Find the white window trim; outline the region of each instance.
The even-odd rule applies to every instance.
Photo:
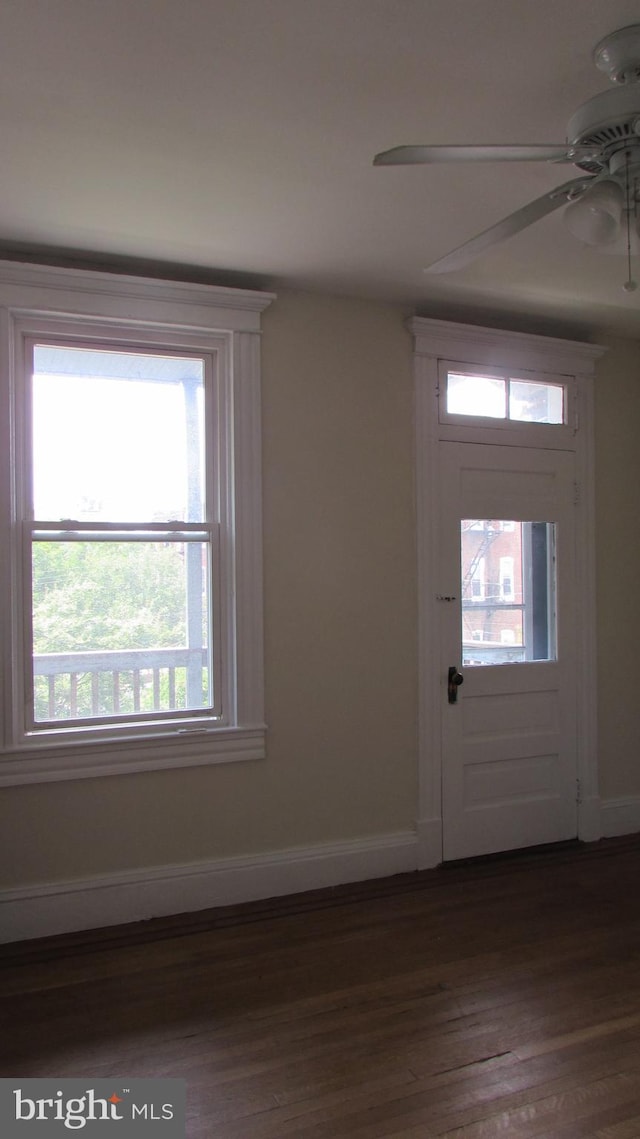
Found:
[[[472,438],[476,442],[544,447],[551,449],[573,449],[572,439],[583,427],[581,416],[585,411],[583,378],[591,373],[593,362],[603,349],[577,342],[425,318],[414,318],[408,325],[416,337],[416,355],[421,356],[428,350],[436,376],[430,382],[430,399],[435,392],[436,406],[429,405],[429,417],[437,426],[438,438],[464,442]],[[510,420],[490,420],[485,417],[448,416],[445,410],[443,422],[440,418],[441,385],[437,379],[442,361],[454,366],[492,370],[501,369],[510,374],[524,370],[542,382],[567,383],[567,424],[549,425]]]
[[[435,866],[442,860],[442,771],[440,747],[440,680],[434,645],[439,644],[438,603],[438,512],[440,498],[438,452],[439,440],[539,447],[574,451],[576,458],[576,535],[580,553],[575,589],[584,618],[580,623],[578,654],[578,825],[580,838],[589,842],[601,836],[597,746],[596,693],[594,490],[594,373],[596,360],[607,350],[597,345],[426,318],[414,317],[406,323],[414,338],[415,440],[418,571],[419,713],[419,808],[417,824],[421,867]],[[479,418],[465,424],[439,422],[439,362],[454,361],[473,367],[525,369],[543,376],[565,376],[573,389],[575,404],[572,426],[513,423],[518,430],[495,428]]]
[[[262,311],[275,299],[274,294],[0,261],[0,541],[10,556],[2,558],[0,573],[1,596],[16,599],[1,609],[3,733],[0,745],[0,785],[61,780],[261,758],[265,756],[263,636],[260,375],[260,324]],[[17,579],[19,531],[15,518],[18,473],[14,432],[16,407],[13,396],[18,379],[15,337],[72,329],[76,335],[121,337],[132,343],[154,345],[169,337],[176,348],[218,353],[222,366],[218,410],[226,419],[226,436],[231,454],[222,460],[232,474],[222,490],[225,499],[221,513],[233,538],[221,542],[221,576],[223,580],[227,715],[224,724],[155,725],[151,732],[109,730],[104,734],[69,731],[52,739],[44,732],[25,739],[18,729],[21,693],[15,677],[15,662],[19,657],[21,582]]]

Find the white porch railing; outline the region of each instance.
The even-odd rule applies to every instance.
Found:
[[[203,685],[207,675],[208,653],[207,648],[158,648],[137,650],[42,654],[34,657],[34,680],[37,721],[86,718],[132,713],[189,709],[203,707]]]

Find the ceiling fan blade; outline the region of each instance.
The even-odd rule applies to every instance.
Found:
[[[598,156],[600,152],[598,147],[571,146],[567,144],[549,145],[529,145],[427,146],[399,146],[377,154],[373,161],[373,166],[386,166],[441,163],[446,162],[478,162],[529,161],[572,162]]]
[[[438,273],[453,271],[462,268],[492,246],[516,234],[568,202],[569,196],[578,195],[598,176],[585,176],[570,181],[529,203],[425,268],[425,272]]]

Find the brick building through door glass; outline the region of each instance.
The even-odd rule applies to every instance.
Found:
[[[463,663],[466,667],[556,659],[555,523],[486,519],[464,519],[461,523],[461,583]]]

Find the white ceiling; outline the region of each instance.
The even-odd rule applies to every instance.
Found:
[[[601,255],[576,243],[555,213],[457,273],[427,277],[422,267],[517,208],[573,176],[573,167],[536,164],[372,168],[373,153],[402,143],[562,143],[568,120],[579,104],[610,85],[590,60],[595,43],[614,29],[640,20],[640,5],[630,0],[294,0],[2,0],[0,20],[0,254],[55,251],[97,263],[124,257],[193,266],[200,278],[273,287],[290,286],[400,300],[425,313],[476,320],[511,313],[512,322],[552,321],[576,329],[598,324],[640,335],[640,293],[625,294],[626,259]]]

